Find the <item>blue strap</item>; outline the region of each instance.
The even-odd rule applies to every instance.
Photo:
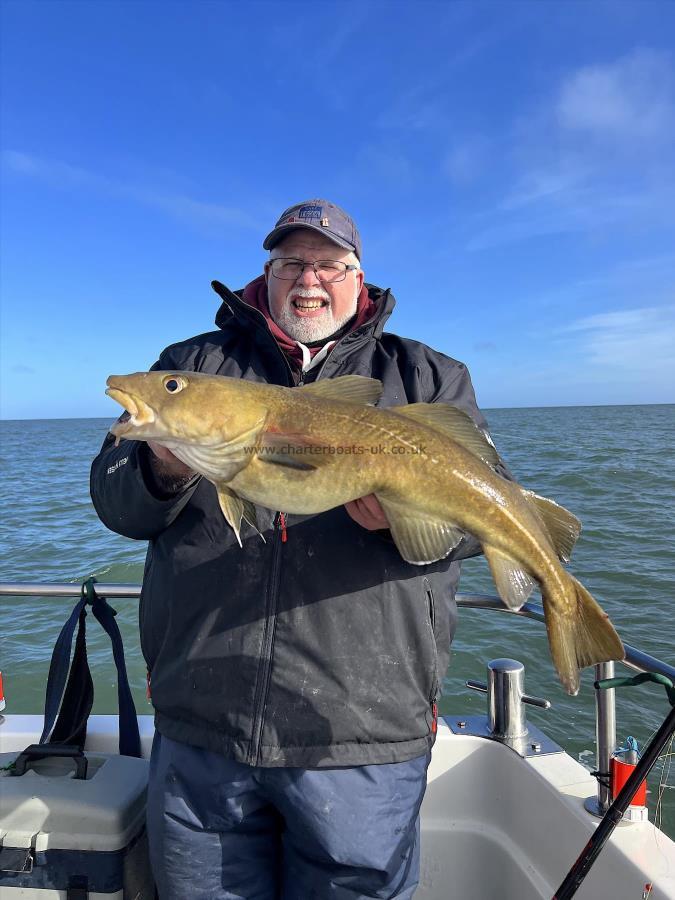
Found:
[[[137,757],[141,757],[140,740],[136,712],[127,677],[122,638],[115,619],[116,612],[105,599],[96,594],[94,587],[95,578],[90,578],[82,586],[82,595],[57,638],[51,660],[46,692],[44,729],[40,739],[41,744],[48,742],[63,700],[66,681],[71,666],[70,657],[75,624],[80,620],[80,628],[84,630],[86,613],[79,619],[87,604],[91,604],[94,615],[111,639],[118,679],[119,729],[119,754]],[[83,664],[88,671],[85,651]],[[82,648],[85,646],[83,633]]]
[[[74,608],[70,616],[62,628],[54,646],[48,675],[45,702],[44,727],[39,743],[46,743],[52,731],[61,703],[70,666],[70,658],[73,634],[81,612],[86,607],[87,601],[83,588],[83,595]]]
[[[122,639],[118,626],[115,620],[116,611],[110,607],[105,599],[96,595],[92,605],[92,610],[95,617],[100,623],[111,639],[115,664],[117,669],[118,678],[119,736],[119,751],[121,755],[137,757],[141,756],[139,731],[136,711],[127,676]]]

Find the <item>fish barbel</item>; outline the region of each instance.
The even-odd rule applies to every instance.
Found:
[[[222,512],[240,540],[242,518],[256,528],[254,504],[295,514],[315,514],[374,493],[388,518],[393,540],[405,561],[421,565],[445,558],[468,532],[480,541],[502,601],[513,610],[522,607],[537,581],[541,591],[551,655],[561,682],[570,695],[579,692],[579,668],[624,657],[624,648],[608,617],[586,589],[559,562],[568,559],[581,527],[578,519],[562,507],[501,477],[494,469],[498,459],[494,446],[466,413],[451,405],[418,403],[387,409],[374,408],[383,386],[374,379],[351,375],[291,388],[191,372],[152,371],[108,378],[106,392],[131,414],[110,429],[119,438],[156,441],[215,485]]]

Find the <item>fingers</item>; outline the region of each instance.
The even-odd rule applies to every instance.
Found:
[[[389,523],[380,504],[375,495],[371,494],[345,504],[345,508],[351,518],[361,526],[369,530],[379,530],[389,528]]]
[[[152,441],[147,442],[149,448],[154,455],[161,463],[160,467],[163,474],[171,474],[181,476],[193,473],[192,469],[180,460],[167,448],[160,444]]]
[[[177,461],[177,457],[167,448],[160,444],[153,441],[147,441],[148,446],[155,456],[162,460],[169,461]]]
[[[359,499],[356,502],[362,505],[362,506],[367,513],[373,517],[379,519],[386,519],[383,509],[379,502],[374,494],[371,494]]]

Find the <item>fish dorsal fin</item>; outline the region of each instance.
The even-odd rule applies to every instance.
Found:
[[[550,537],[557,554],[562,561],[569,562],[572,551],[581,531],[581,521],[568,510],[554,501],[527,490],[521,488],[521,492],[525,499],[534,506],[546,530]]]
[[[321,399],[334,400],[364,405],[376,403],[382,394],[383,386],[381,381],[364,376],[356,375],[344,375],[336,378],[322,380],[301,386],[295,390],[301,390],[305,395]]]
[[[498,592],[505,605],[511,609],[516,610],[520,609],[532,592],[535,583],[533,578],[523,570],[520,564],[507,555],[493,547],[483,544],[483,550],[488,562]]]
[[[224,516],[234,531],[240,546],[242,546],[240,531],[242,518],[246,521],[264,538],[258,527],[255,507],[249,501],[242,498],[224,484],[220,483],[215,485],[217,491],[219,503]]]
[[[453,523],[431,518],[409,509],[404,503],[395,501],[376,495],[388,520],[392,537],[403,559],[412,564],[421,565],[435,562],[448,556],[464,536],[464,532]]]
[[[417,421],[446,435],[491,466],[495,466],[499,460],[495,447],[470,416],[458,407],[443,403],[416,403],[392,409],[391,411]]]

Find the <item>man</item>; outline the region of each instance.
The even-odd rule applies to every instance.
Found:
[[[149,674],[156,721],[148,801],[148,823],[153,868],[162,900],[187,900],[413,897],[419,870],[419,813],[436,726],[436,702],[447,665],[456,617],[454,595],[459,575],[458,558],[477,552],[468,539],[447,559],[425,567],[405,564],[388,535],[386,518],[374,495],[317,516],[288,516],[282,511],[257,510],[264,542],[250,529],[240,549],[218,506],[215,490],[159,444],[123,441],[116,447],[110,434],[92,467],[92,498],[103,523],[126,536],[150,541],[140,607],[141,643]],[[382,380],[381,407],[416,402],[448,402],[464,408],[484,429],[466,367],[426,346],[382,331],[395,303],[389,292],[364,283],[360,237],[351,217],[327,200],[311,200],[285,210],[263,244],[270,253],[262,275],[236,294],[213,282],[223,302],[215,319],[219,329],[170,346],[153,368],[197,371],[289,386],[351,373]]]

